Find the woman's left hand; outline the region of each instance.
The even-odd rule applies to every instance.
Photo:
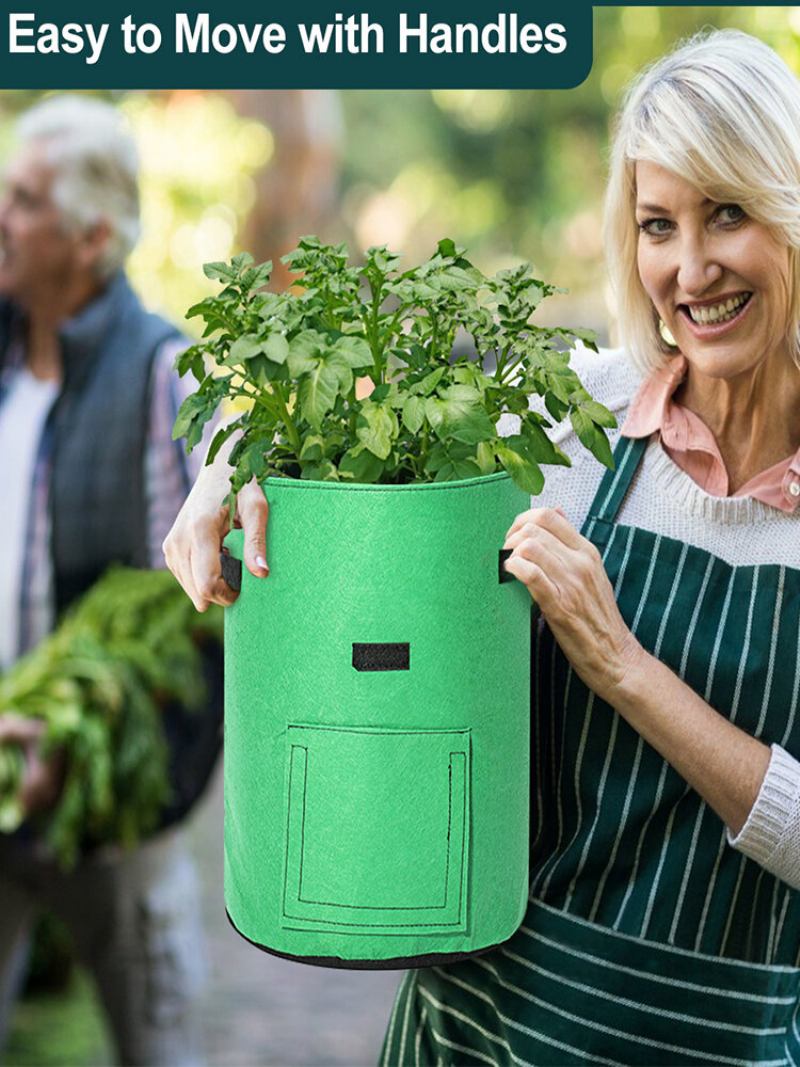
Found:
[[[506,569],[526,585],[564,653],[587,686],[613,706],[613,693],[623,682],[628,670],[646,654],[625,623],[619,610],[598,549],[574,528],[558,508],[533,508],[518,515],[507,533],[504,548],[514,549],[505,563]]]

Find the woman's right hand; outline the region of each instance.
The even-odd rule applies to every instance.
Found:
[[[226,503],[221,504],[228,486],[230,467],[224,462],[218,465],[216,461],[210,466],[204,467],[178,515],[162,546],[167,565],[199,612],[204,612],[213,603],[228,607],[237,599],[238,593],[230,588],[222,578],[220,560],[223,539],[229,530],[229,510]],[[258,481],[254,479],[238,493],[235,524],[244,529],[244,564],[255,577],[267,577],[269,570],[266,561],[266,527],[268,515],[268,503]]]

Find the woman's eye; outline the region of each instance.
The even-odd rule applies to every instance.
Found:
[[[719,207],[717,211],[717,215],[723,223],[734,224],[741,222],[747,217],[745,211],[737,204],[724,204]]]
[[[667,234],[672,224],[668,219],[660,218],[652,218],[644,220],[638,224],[639,230],[652,236],[661,236]]]

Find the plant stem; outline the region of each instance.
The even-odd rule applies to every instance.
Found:
[[[420,473],[423,469],[428,456],[429,429],[426,423],[423,432],[422,439],[420,443],[419,456],[419,467]]]
[[[382,301],[381,287],[383,280],[383,276],[379,276],[380,280],[377,287],[372,278],[368,278],[372,299],[369,314],[364,320],[365,330],[373,359],[373,378],[377,384],[381,383],[383,367],[381,358],[382,354],[379,334],[380,308]]]
[[[275,396],[279,411],[287,432],[287,436],[298,458],[302,447],[302,442],[298,431],[290,415],[284,398],[279,388],[276,385],[273,395]]]

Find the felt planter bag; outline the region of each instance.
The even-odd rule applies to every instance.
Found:
[[[240,598],[225,612],[225,897],[229,918],[240,935],[270,952],[312,963],[345,967],[404,967],[448,961],[487,949],[509,938],[522,922],[528,895],[530,597],[525,587],[501,568],[503,535],[530,500],[504,472],[462,481],[400,485],[362,485],[270,478],[264,484],[270,506],[267,553],[271,575],[257,580],[242,565],[242,531],[233,531],[226,540],[225,577],[241,586]]]

